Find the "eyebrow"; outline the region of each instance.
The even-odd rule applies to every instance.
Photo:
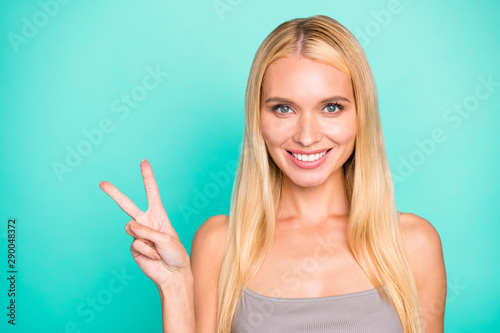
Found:
[[[336,95],[323,100],[320,102],[321,104],[325,103],[330,102],[342,101],[350,103],[350,100],[342,96]],[[293,104],[293,102],[284,98],[278,97],[271,97],[267,99],[266,99],[265,103],[274,102],[284,103]]]

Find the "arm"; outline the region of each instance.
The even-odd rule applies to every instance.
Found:
[[[444,332],[444,317],[447,287],[446,274],[441,241],[439,234],[429,221],[414,214],[409,213],[405,213],[400,216],[401,230],[409,260],[414,272],[424,325],[424,329],[426,333],[440,333]]]
[[[190,271],[185,274],[179,274],[178,278],[171,278],[172,282],[163,287],[158,287],[160,295],[162,312],[163,331],[164,333],[177,332],[195,333],[195,316],[194,309],[193,286],[193,281],[192,274]]]
[[[219,215],[208,218],[198,229],[193,239],[191,251],[191,265],[193,277],[195,308],[196,333],[215,333],[217,328],[218,284],[224,253],[228,224],[228,217],[224,215]]]

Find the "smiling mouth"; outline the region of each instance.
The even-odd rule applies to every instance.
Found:
[[[306,155],[308,154],[296,154],[289,151],[286,151],[296,159],[300,161],[307,162],[314,162],[320,159],[329,152],[332,148],[330,148],[321,153]]]

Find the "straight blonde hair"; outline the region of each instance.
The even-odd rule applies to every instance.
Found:
[[[392,179],[387,160],[379,112],[375,82],[365,54],[357,39],[341,24],[328,16],[318,15],[305,18],[298,18],[282,23],[267,36],[257,51],[252,64],[247,84],[245,100],[245,123],[243,143],[232,192],[226,248],[219,280],[217,314],[217,333],[229,333],[245,285],[264,263],[270,252],[274,235],[276,214],[281,197],[282,172],[269,155],[263,137],[260,125],[260,98],[262,81],[266,68],[276,59],[297,54],[332,66],[340,70],[351,78],[357,110],[357,131],[354,151],[343,166],[346,196],[350,206],[350,214],[348,222],[348,242],[353,255],[381,296],[390,301],[398,314],[405,333],[423,333],[423,326],[414,276],[404,249],[398,221]]]

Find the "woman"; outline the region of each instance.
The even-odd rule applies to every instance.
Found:
[[[189,258],[163,208],[150,165],[146,160],[140,164],[150,208],[143,213],[108,181],[100,185],[132,219],[124,228],[133,238],[131,252],[144,273],[155,282],[161,294],[164,330],[170,332],[332,332],[443,332],[446,291],[446,276],[439,234],[428,221],[412,213],[400,213],[396,209],[392,182],[386,156],[374,80],[363,50],[353,35],[338,22],[326,16],[319,15],[288,21],[277,27],[264,41],[255,55],[246,90],[244,140],[236,176],[229,216],[220,215],[209,218],[196,232]]]

